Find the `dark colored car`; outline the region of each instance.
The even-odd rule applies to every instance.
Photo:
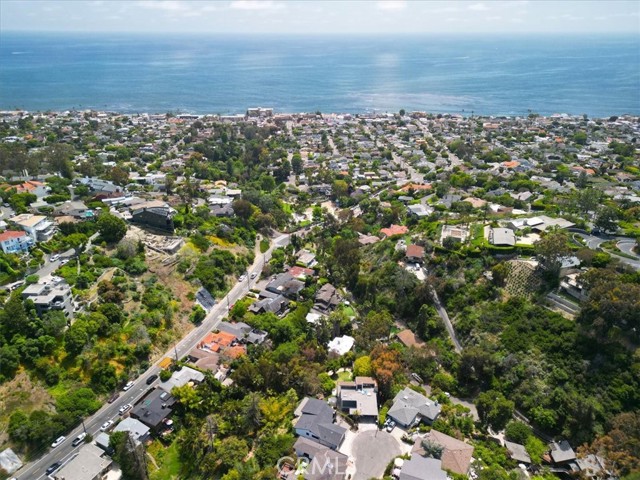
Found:
[[[46,471],[46,474],[49,475],[55,471],[61,466],[61,462],[58,461],[49,466]]]
[[[119,397],[119,393],[115,393],[108,399],[108,403],[110,404],[116,401]]]
[[[153,374],[146,380],[146,384],[149,385],[151,385],[158,377],[158,375],[154,374]]]

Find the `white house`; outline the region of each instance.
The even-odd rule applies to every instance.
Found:
[[[27,235],[27,233],[23,231],[12,231],[11,230],[0,233],[0,247],[5,254],[11,254],[27,252],[34,243],[33,239]]]

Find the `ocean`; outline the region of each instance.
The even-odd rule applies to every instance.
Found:
[[[137,113],[243,113],[249,106],[273,107],[276,112],[395,112],[399,110],[490,115],[513,115],[565,113],[601,117],[626,113],[640,115],[640,36],[337,36],[157,35],[20,33],[0,32],[0,109],[52,110],[89,109]]]

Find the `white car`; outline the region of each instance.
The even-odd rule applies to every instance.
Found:
[[[250,278],[253,279],[258,275],[257,272],[253,272],[252,274],[251,272]]]
[[[244,274],[240,276],[238,280],[240,282],[244,281],[246,278],[246,274],[245,276]]]
[[[100,427],[100,431],[105,432],[109,430],[114,424],[114,420],[110,420],[106,422]]]
[[[128,410],[132,408],[132,406],[131,404],[127,404],[123,406],[119,409],[119,415],[124,415]]]
[[[126,391],[133,387],[134,383],[133,381],[129,381],[123,388],[123,391]]]
[[[51,444],[51,448],[55,448],[62,444],[66,439],[66,437],[64,436],[60,436]]]

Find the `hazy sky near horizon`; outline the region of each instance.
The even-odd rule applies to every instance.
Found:
[[[349,34],[449,33],[454,34],[477,33],[546,33],[550,34],[577,33],[640,33],[640,2],[612,0],[604,1],[557,1],[553,0],[509,1],[494,0],[472,1],[436,1],[396,0],[375,1],[251,0],[201,1],[156,0],[0,0],[0,31],[121,32],[167,33],[278,33]]]

